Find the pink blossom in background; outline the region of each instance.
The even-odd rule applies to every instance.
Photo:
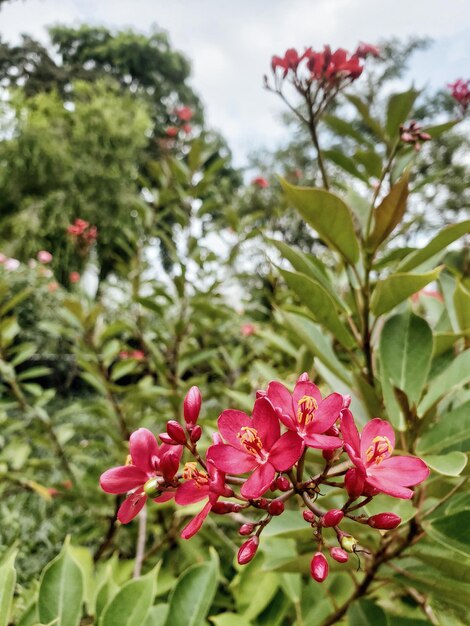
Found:
[[[54,293],[59,289],[59,285],[57,282],[53,281],[48,284],[47,288],[50,293]]]
[[[269,187],[269,183],[266,178],[265,178],[261,176],[260,176],[253,178],[252,183],[255,187],[256,186],[261,189]]]
[[[50,263],[53,259],[53,257],[51,253],[45,250],[38,251],[37,258],[40,263],[46,264]]]
[[[76,271],[72,271],[69,275],[69,279],[70,283],[75,284],[79,282],[81,278],[80,274]]]
[[[253,324],[249,323],[244,323],[241,328],[241,332],[242,336],[246,337],[254,335],[256,332],[256,328]]]
[[[183,106],[176,109],[175,110],[175,115],[182,121],[187,122],[191,120],[193,116],[193,112],[191,108],[187,106]]]
[[[448,87],[451,91],[451,95],[461,108],[464,114],[470,104],[470,80],[459,79],[452,83],[448,84]]]

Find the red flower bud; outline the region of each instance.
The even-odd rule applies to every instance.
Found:
[[[309,382],[309,376],[307,372],[304,372],[298,377],[297,382]]]
[[[341,548],[338,547],[334,547],[330,549],[330,556],[336,561],[340,563],[342,563],[347,562],[349,557],[346,551]]]
[[[166,433],[162,433],[158,435],[160,436],[159,437],[162,442],[169,445],[180,445],[175,441]]]
[[[241,511],[241,505],[235,503],[219,501],[213,504],[211,511],[212,513],[219,514],[235,513]]]
[[[249,563],[254,557],[257,551],[259,544],[259,540],[258,536],[255,536],[243,543],[239,550],[237,559],[239,564],[242,565]]]
[[[396,528],[401,522],[401,518],[397,515],[393,513],[388,512],[384,512],[370,517],[367,522],[370,527],[379,529],[384,530],[391,530]]]
[[[316,552],[313,557],[311,563],[310,570],[312,578],[316,581],[320,583],[324,581],[327,577],[329,572],[329,568],[328,563],[325,556],[320,552]]]
[[[185,422],[189,426],[194,426],[198,419],[200,411],[202,400],[201,392],[197,386],[192,386],[187,393],[184,399],[183,409]]]
[[[275,516],[281,515],[284,511],[285,508],[284,503],[282,500],[274,500],[268,505],[267,510],[270,515]]]
[[[323,458],[328,461],[332,460],[336,454],[336,450],[332,449],[328,450],[323,450],[322,453]]]
[[[202,429],[199,425],[195,425],[192,429],[190,435],[190,439],[192,443],[197,443],[201,437],[202,435]]]
[[[169,437],[179,444],[186,444],[186,434],[183,428],[177,421],[173,420],[168,420],[166,427],[167,433]]]
[[[355,468],[351,468],[346,472],[345,479],[345,487],[350,498],[355,499],[361,495],[364,488],[364,478],[362,473]]]
[[[290,486],[290,482],[287,477],[283,476],[279,476],[276,480],[275,483],[275,487],[281,491],[285,492],[289,490]]]
[[[167,481],[171,481],[174,477],[178,470],[179,466],[179,460],[180,456],[175,451],[175,454],[172,450],[162,455],[160,463],[160,469],[164,477]]]
[[[253,533],[255,526],[250,523],[246,523],[241,526],[239,530],[239,534],[243,536],[249,535]]]
[[[315,520],[315,516],[313,512],[309,510],[304,510],[303,513],[303,517],[305,521],[309,523],[313,523]]]
[[[321,518],[321,522],[324,527],[332,527],[337,525],[343,520],[344,514],[342,510],[336,509],[331,509]]]
[[[267,509],[269,503],[267,499],[265,498],[259,498],[258,501],[258,506],[263,509]]]

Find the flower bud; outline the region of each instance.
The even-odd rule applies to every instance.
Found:
[[[345,487],[348,494],[350,498],[355,499],[361,495],[364,488],[364,481],[363,474],[355,468],[351,468],[346,472],[345,479]]]
[[[150,479],[145,483],[143,488],[146,495],[150,498],[155,498],[161,495],[160,486],[159,481],[158,483],[158,478],[155,477]]]
[[[243,536],[249,535],[253,533],[255,526],[250,523],[246,523],[241,526],[239,530],[239,534]]]
[[[162,455],[160,463],[160,470],[166,480],[171,481],[174,477],[178,470],[179,466],[179,455],[172,450]]]
[[[367,522],[370,527],[383,530],[391,530],[396,528],[401,522],[401,518],[397,515],[393,513],[388,512],[384,512],[370,517]]]
[[[279,490],[283,492],[285,492],[289,490],[290,486],[290,482],[287,477],[283,476],[279,476],[276,480],[275,483],[275,487]]]
[[[309,376],[307,372],[304,372],[298,377],[297,382],[309,382]]]
[[[356,539],[352,536],[347,534],[342,534],[340,538],[340,543],[342,548],[348,552],[352,553],[356,547],[357,543]]]
[[[323,458],[328,461],[332,460],[335,456],[336,454],[336,450],[332,449],[328,449],[330,450],[323,450],[322,453]]]
[[[269,504],[267,499],[265,498],[259,498],[257,502],[259,507],[263,509],[267,509],[268,505]]]
[[[249,563],[254,557],[257,551],[259,544],[259,540],[258,536],[255,536],[243,543],[239,550],[237,559],[239,564],[242,565]]]
[[[313,523],[315,520],[315,516],[313,512],[309,510],[304,510],[302,514],[303,514],[303,517],[306,522]]]
[[[213,504],[211,511],[212,513],[219,514],[235,513],[241,511],[241,505],[235,503],[220,501]]]
[[[332,509],[327,512],[321,519],[322,526],[327,527],[331,527],[335,526],[341,522],[344,516],[343,510],[338,509]]]
[[[334,548],[330,548],[330,556],[336,561],[340,563],[343,563],[348,561],[349,557],[346,551],[341,548],[337,547],[332,547]]]
[[[327,577],[329,572],[329,568],[328,563],[325,556],[320,552],[316,552],[313,557],[311,561],[310,571],[313,579],[321,584]]]
[[[190,435],[190,439],[192,443],[197,443],[201,437],[202,433],[202,429],[199,425],[195,425],[192,429]]]
[[[184,417],[185,421],[188,426],[192,426],[196,425],[199,416],[202,400],[201,394],[199,388],[196,386],[192,386],[187,393],[184,399],[183,407]]]
[[[273,516],[277,516],[282,514],[283,513],[285,508],[284,503],[282,500],[272,500],[274,501],[270,502],[267,508],[268,513]]]
[[[179,444],[186,444],[186,434],[182,426],[175,420],[168,420],[166,427],[167,433],[169,437]]]
[[[171,445],[180,445],[175,441],[166,433],[162,433],[158,435],[160,439],[164,444]]]

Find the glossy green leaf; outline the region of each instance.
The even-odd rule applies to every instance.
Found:
[[[263,537],[296,536],[300,533],[308,534],[310,530],[299,511],[289,511],[284,512],[281,516],[274,517],[270,523],[268,524],[263,532]]]
[[[169,605],[165,603],[161,603],[151,607],[146,620],[144,626],[165,626],[166,621],[168,617]]]
[[[427,455],[423,456],[423,459],[431,469],[442,475],[449,476],[459,476],[467,464],[467,457],[463,452],[457,451],[453,451],[446,454],[440,455]]]
[[[431,380],[428,391],[422,400],[418,408],[419,415],[423,415],[430,409],[445,395],[453,392],[458,388],[470,381],[470,350],[466,350],[455,357],[451,364],[435,378]]]
[[[456,120],[452,120],[438,125],[423,128],[423,131],[429,134],[433,139],[437,138],[449,130],[462,121],[460,118]]]
[[[356,161],[339,150],[332,150],[324,150],[322,154],[325,158],[329,160],[354,177],[367,183],[368,181],[368,176],[358,169]]]
[[[388,319],[383,327],[380,339],[380,355],[382,367],[394,386],[403,391],[407,396],[410,404],[415,404],[419,401],[429,373],[433,348],[433,339],[432,330],[424,319],[410,312],[405,312]]]
[[[397,273],[377,282],[371,300],[371,310],[377,316],[386,313],[431,282],[437,279],[440,273],[442,268],[440,267],[432,271],[424,274],[413,274]]]
[[[389,623],[388,617],[385,613],[382,608],[370,600],[361,599],[353,603],[352,603],[348,611],[348,622],[349,626],[387,626]]]
[[[16,573],[14,565],[17,552],[16,550],[11,550],[3,561],[0,566],[0,626],[7,626],[10,622],[10,617],[16,580]]]
[[[383,165],[382,158],[378,153],[373,150],[356,150],[354,154],[354,158],[364,165],[369,175],[380,179]]]
[[[369,139],[359,131],[349,122],[343,119],[330,114],[329,114],[322,118],[323,122],[332,130],[342,137],[347,136],[353,139],[360,144],[370,145]]]
[[[264,558],[262,554],[258,554],[256,558],[247,565],[242,567],[239,574],[232,584],[234,585],[234,595],[238,614],[242,614],[247,621],[254,620],[269,605],[275,596],[280,584],[280,575],[270,571],[266,571],[262,570]]]
[[[448,448],[470,437],[470,400],[455,409],[440,416],[438,422],[430,427],[419,440],[417,448],[420,454],[437,452]]]
[[[454,295],[454,305],[457,318],[460,329],[463,331],[470,329],[470,293],[461,282],[457,283]]]
[[[153,601],[155,594],[157,570],[158,566],[145,576],[130,580],[124,584],[121,588],[112,598],[103,610],[99,622],[99,626],[141,626],[144,624]]]
[[[84,595],[84,588],[82,571],[73,558],[72,558],[67,541],[60,554],[47,565],[43,572],[39,588],[38,605],[39,620],[46,625],[55,620],[62,626],[75,626],[79,624],[82,613],[82,606]]]
[[[438,518],[430,522],[423,522],[423,526],[432,538],[446,547],[466,556],[470,558],[470,534],[468,531],[468,525],[469,515],[468,511],[464,510],[454,514]]]
[[[347,94],[346,97],[349,102],[354,105],[357,110],[361,116],[365,124],[378,138],[383,139],[385,138],[384,130],[379,122],[371,115],[369,107],[367,103],[358,96],[351,94]]]
[[[401,221],[406,209],[408,194],[408,186],[409,176],[405,173],[391,188],[388,194],[382,200],[378,206],[373,209],[374,227],[367,241],[367,249],[374,252],[386,238],[391,234],[394,229]]]
[[[294,186],[281,179],[281,185],[288,201],[294,206],[305,221],[318,232],[319,236],[331,247],[341,253],[343,257],[351,263],[355,263],[359,257],[359,245],[355,234],[352,215],[348,207],[341,198],[328,191],[314,188]]]
[[[347,348],[351,347],[356,343],[352,335],[342,322],[337,312],[337,305],[333,299],[325,289],[317,282],[302,274],[281,270],[281,273],[288,286],[294,291],[302,303],[310,310],[316,321],[329,330],[337,340]]]
[[[251,626],[251,622],[246,620],[246,618],[235,613],[229,612],[225,612],[216,616],[210,617],[210,621],[217,626]]]
[[[203,626],[217,589],[219,573],[217,562],[213,560],[202,564],[193,566],[186,570],[180,578],[170,598],[168,617],[165,626]]]
[[[470,219],[460,223],[448,225],[442,230],[425,246],[409,254],[398,266],[398,271],[407,272],[417,267],[427,260],[432,257],[452,243],[461,237],[470,232]]]
[[[419,92],[414,89],[403,92],[394,94],[390,96],[387,107],[387,112],[386,129],[388,137],[393,140],[399,137],[400,133],[400,125],[404,123],[409,117],[411,110]]]

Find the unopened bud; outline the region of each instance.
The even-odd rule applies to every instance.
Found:
[[[321,519],[322,526],[327,527],[332,527],[338,525],[342,520],[344,516],[344,512],[339,509],[332,509],[327,512]]]
[[[324,450],[322,451],[322,455],[325,460],[330,461],[334,458],[336,454],[336,450],[332,449],[328,449],[330,450]]]
[[[257,502],[258,506],[263,509],[267,509],[269,503],[267,499],[265,498],[259,498]]]
[[[357,545],[357,543],[356,539],[352,536],[347,534],[343,534],[340,539],[340,543],[342,548],[348,552],[353,553]]]
[[[277,516],[282,514],[283,513],[285,508],[284,503],[282,500],[272,500],[274,501],[270,502],[267,508],[268,513],[273,516]]]
[[[321,584],[327,577],[329,572],[329,568],[328,563],[325,556],[320,552],[316,552],[313,557],[311,561],[310,571],[313,579]]]
[[[223,502],[217,502],[213,504],[211,511],[216,514],[220,514],[235,513],[241,511],[241,505],[235,503],[227,502],[221,501]]]
[[[367,522],[370,527],[383,530],[391,530],[396,528],[401,522],[401,518],[397,515],[393,513],[388,512],[384,512],[370,517]]]
[[[163,433],[159,434],[159,437],[162,442],[168,445],[181,445],[174,440],[166,433]]]
[[[259,544],[259,540],[258,536],[255,536],[243,543],[239,550],[237,559],[239,564],[242,565],[249,563],[254,557],[257,551]]]
[[[239,534],[243,536],[249,535],[253,533],[255,526],[250,523],[246,523],[241,526],[239,530]]]
[[[186,434],[182,426],[175,420],[168,420],[166,427],[167,433],[169,437],[179,444],[186,444]]]
[[[145,483],[143,488],[146,495],[150,498],[156,498],[161,495],[160,486],[159,481],[158,483],[158,478],[155,477],[150,479]]]
[[[313,523],[315,520],[315,516],[313,512],[309,510],[304,510],[302,514],[305,521],[309,523]]]
[[[184,399],[183,408],[184,417],[185,421],[188,426],[194,426],[198,419],[200,411],[202,400],[201,394],[199,388],[196,386],[192,386],[187,393]]]
[[[195,425],[192,429],[190,435],[190,439],[192,443],[197,443],[201,437],[202,435],[202,429],[199,425]]]
[[[309,382],[309,376],[307,372],[304,372],[298,377],[297,382]]]
[[[180,456],[172,450],[162,456],[160,463],[160,470],[166,480],[171,481],[174,477],[177,472],[179,467],[179,462]]]
[[[330,556],[336,561],[340,563],[343,563],[348,561],[349,557],[346,551],[341,548],[337,547],[334,547],[330,549]]]
[[[283,492],[285,492],[289,490],[290,486],[290,482],[287,477],[283,476],[279,476],[276,480],[275,483],[275,487],[279,490]]]
[[[345,487],[348,494],[350,498],[355,499],[359,497],[362,493],[364,488],[364,478],[362,473],[355,468],[351,468],[346,472],[345,479]]]

